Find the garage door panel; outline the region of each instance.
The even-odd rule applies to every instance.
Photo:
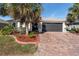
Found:
[[[47,23],[46,26],[46,30],[48,31],[52,31],[61,32],[62,30],[62,23]]]

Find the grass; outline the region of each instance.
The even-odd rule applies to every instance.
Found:
[[[17,43],[16,43],[14,38],[10,36],[5,36],[1,35],[0,38],[0,55],[30,55],[36,52],[37,48],[38,47],[32,44],[25,45],[21,45]]]

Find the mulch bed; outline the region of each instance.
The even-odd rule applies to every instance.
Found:
[[[23,42],[36,42],[38,40],[38,36],[35,36],[31,38],[29,36],[25,35],[21,35],[15,38],[18,39],[16,40]]]
[[[40,40],[39,41],[39,36],[37,35],[34,37],[30,38],[29,36],[25,35],[21,35],[19,36],[15,36],[15,41],[20,44],[22,45],[29,44],[33,44],[38,45],[38,44]]]

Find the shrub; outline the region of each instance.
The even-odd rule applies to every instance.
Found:
[[[36,36],[36,32],[31,32],[27,35],[30,37],[31,37],[31,38]]]
[[[70,31],[70,29],[68,28],[65,29],[68,31]]]
[[[76,31],[76,33],[79,33],[79,28],[77,28]]]
[[[76,28],[74,27],[70,29],[67,28],[66,30],[72,33],[79,33],[79,28]]]
[[[0,35],[2,35],[2,30],[0,30]]]
[[[71,28],[70,32],[74,32],[72,33],[76,32],[76,28],[74,27],[72,28]]]
[[[1,29],[1,33],[4,35],[10,35],[10,34],[14,29],[15,28],[11,25],[9,25],[5,26],[5,27]]]

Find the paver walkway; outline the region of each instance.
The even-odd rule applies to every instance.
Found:
[[[70,55],[68,56],[73,55],[79,55],[79,35],[77,35],[70,33],[56,32],[47,32],[39,35],[40,37],[40,42],[38,47],[38,51],[33,55],[44,56],[63,56],[64,55],[65,56]]]

